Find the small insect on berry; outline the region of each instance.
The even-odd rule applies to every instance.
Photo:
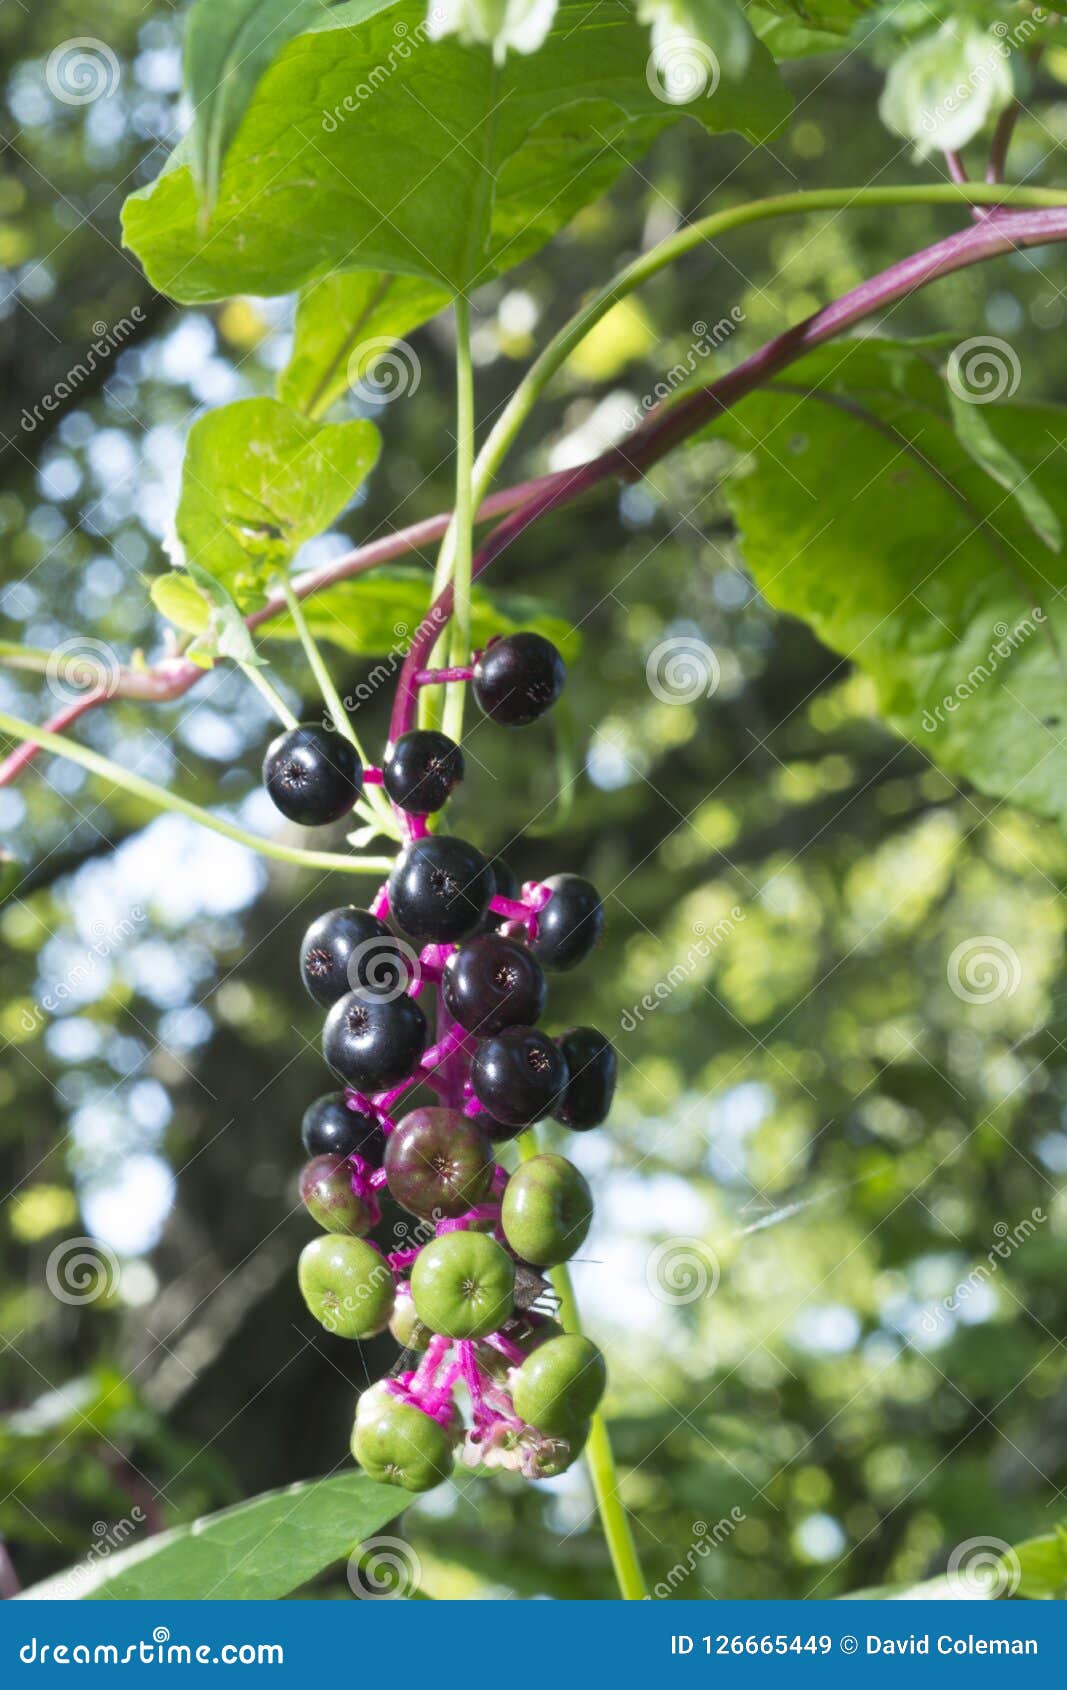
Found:
[[[263,766],[263,778],[267,793],[278,810],[289,820],[308,828],[336,822],[351,811],[363,787],[363,764],[351,743],[340,734],[316,724],[302,724],[278,736],[268,747]]]

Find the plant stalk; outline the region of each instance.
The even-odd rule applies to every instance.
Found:
[[[456,487],[454,515],[451,530],[454,538],[452,571],[453,593],[453,616],[450,646],[451,667],[461,667],[469,661],[471,641],[471,582],[474,502],[472,484],[475,424],[469,302],[462,294],[455,300],[456,346]],[[461,739],[466,688],[462,683],[452,683],[447,686],[444,716],[444,732],[457,742]]]

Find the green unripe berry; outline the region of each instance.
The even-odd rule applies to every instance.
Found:
[[[539,1154],[521,1165],[509,1179],[502,1200],[501,1221],[507,1241],[521,1258],[540,1267],[552,1267],[571,1258],[587,1237],[593,1213],[593,1198],[588,1184],[574,1164],[558,1154]]]
[[[452,1440],[447,1430],[432,1418],[394,1393],[382,1382],[370,1388],[360,1396],[351,1441],[351,1453],[367,1476],[377,1481],[397,1484],[412,1492],[427,1491],[448,1477],[453,1467]]]
[[[311,1217],[327,1232],[364,1237],[381,1219],[377,1206],[361,1197],[352,1189],[350,1165],[345,1158],[328,1153],[314,1158],[303,1168],[300,1179],[300,1196]]]
[[[477,1231],[455,1231],[432,1240],[420,1252],[411,1271],[411,1289],[417,1315],[432,1331],[457,1339],[471,1339],[485,1336],[499,1328],[512,1314],[515,1272],[513,1260],[493,1238]]]
[[[367,1338],[383,1330],[388,1323],[394,1304],[394,1280],[388,1264],[375,1246],[360,1238],[337,1234],[326,1234],[312,1240],[301,1252],[298,1267],[298,1282],[307,1307],[327,1330],[337,1336],[352,1339]]]
[[[534,1478],[549,1478],[568,1470],[579,1457],[587,1441],[590,1429],[590,1421],[574,1421],[563,1435],[553,1434],[536,1456]]]
[[[405,1288],[397,1291],[394,1309],[388,1328],[401,1347],[420,1352],[426,1350],[433,1335],[432,1331],[420,1320],[415,1310],[414,1302],[409,1289]]]
[[[577,1334],[564,1334],[540,1346],[523,1363],[512,1378],[511,1393],[516,1414],[529,1425],[550,1436],[568,1437],[579,1422],[586,1422],[597,1406],[606,1387],[606,1369],[602,1353],[588,1338]]]

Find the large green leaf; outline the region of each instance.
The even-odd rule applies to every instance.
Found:
[[[857,20],[880,4],[880,0],[757,0],[757,10],[768,11],[811,31],[842,36],[847,35]]]
[[[194,110],[189,146],[191,166],[207,211],[215,201],[224,153],[264,71],[288,39],[308,26],[329,0],[196,0],[187,17],[184,40],[184,82]]]
[[[90,1598],[100,1600],[278,1599],[294,1591],[375,1534],[404,1508],[404,1493],[351,1471],[335,1477],[297,1484],[225,1510],[78,1567],[24,1591],[20,1599]]]
[[[414,392],[420,378],[419,364],[410,350],[402,361],[390,352],[392,345],[449,304],[450,291],[423,278],[372,271],[353,271],[334,275],[308,286],[298,302],[291,359],[279,378],[278,398],[313,418],[322,415],[347,389],[356,388],[395,397],[398,391]]]
[[[686,106],[669,103],[649,69],[649,35],[627,7],[563,3],[543,48],[496,65],[489,48],[426,39],[424,0],[350,0],[287,45],[260,81],[225,160],[217,205],[205,230],[198,229],[196,191],[185,153],[175,157],[154,184],[126,201],[124,235],[158,288],[182,300],[287,292],[341,269],[382,269],[423,276],[456,292],[511,267],[536,250],[678,118],[687,114],[712,132],[734,129],[757,141],[776,132],[790,106],[769,54],[756,42],[744,78],[708,77]]]
[[[243,611],[254,605],[271,575],[288,564],[299,546],[325,529],[345,507],[374,464],[379,450],[379,433],[368,420],[319,425],[272,398],[241,400],[208,413],[194,424],[187,441],[176,527],[185,554],[223,583]]]
[[[1005,1561],[1005,1577],[1018,1596],[1036,1599],[1067,1599],[1067,1528],[1058,1525],[1053,1533],[1028,1540],[1014,1546]]]
[[[1067,819],[1067,701],[1061,648],[1067,633],[1065,556],[1048,548],[1067,517],[1067,412],[1049,405],[996,404],[984,406],[985,431],[1003,445],[986,466],[957,435],[948,389],[925,352],[870,339],[821,349],[713,426],[745,454],[725,493],[739,524],[746,562],[769,601],[809,622],[825,643],[873,676],[884,714],[943,768],[992,795]],[[982,344],[1005,387],[1018,376],[1010,348],[997,341]],[[960,392],[965,364],[978,379],[972,342],[972,361],[949,361]],[[1028,495],[1021,499],[1009,485],[1012,473],[1028,477]]]

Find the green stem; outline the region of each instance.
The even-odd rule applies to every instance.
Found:
[[[308,624],[301,605],[287,576],[282,576],[281,585],[287,607],[323,700],[336,731],[348,738],[364,766],[369,761],[359,740],[357,733]],[[377,787],[365,786],[362,799],[356,807],[368,822],[384,826],[388,836],[399,838],[399,831],[387,802]]]
[[[452,535],[452,578],[454,590],[454,605],[450,645],[450,662],[453,667],[468,663],[471,646],[471,575],[474,504],[472,493],[475,423],[469,301],[460,294],[455,300],[456,348],[456,487],[454,511],[450,531]],[[461,682],[447,688],[443,730],[457,742],[461,739],[466,688]]]
[[[627,266],[600,288],[546,345],[515,390],[483,444],[473,468],[473,503],[481,505],[506,455],[540,395],[576,347],[613,306],[653,276],[690,251],[743,226],[790,215],[880,207],[997,205],[1036,208],[1063,208],[1067,191],[1014,187],[999,184],[945,183],[864,188],[804,190],[753,201],[714,213],[679,230]],[[450,579],[455,544],[454,522],[442,540],[434,584],[435,600]]]
[[[0,711],[0,731],[76,763],[91,773],[134,795],[159,810],[182,815],[202,826],[263,855],[278,860],[320,870],[362,874],[386,874],[394,867],[392,857],[349,857],[331,853],[304,850],[251,834],[207,810],[143,778],[77,742]]]
[[[287,729],[294,729],[299,725],[296,717],[263,673],[258,665],[237,660],[238,666],[246,677],[260,693],[272,710]]]
[[[617,1472],[608,1429],[603,1417],[598,1413],[593,1415],[589,1437],[584,1451],[600,1519],[621,1596],[627,1600],[641,1600],[646,1594],[644,1580],[626,1513],[619,1498]],[[560,1320],[566,1332],[582,1333],[580,1313],[567,1266],[562,1263],[549,1273],[559,1299]],[[517,1139],[519,1155],[525,1161],[540,1153],[535,1129],[529,1129]]]

